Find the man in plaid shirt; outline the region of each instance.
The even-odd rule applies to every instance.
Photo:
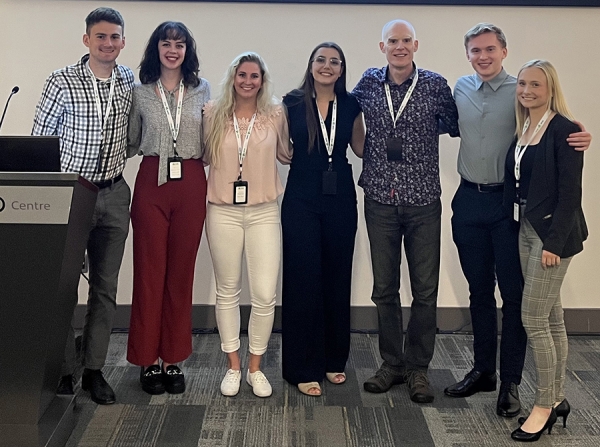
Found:
[[[115,310],[118,276],[129,228],[130,190],[122,175],[126,160],[128,114],[130,110],[134,76],[129,68],[117,65],[116,60],[125,43],[123,34],[124,22],[120,12],[110,8],[98,8],[87,16],[83,43],[90,51],[78,63],[56,71],[47,78],[36,112],[32,135],[58,135],[60,139],[62,172],[76,172],[96,185],[99,189],[87,245],[90,267],[89,294],[81,350],[83,367],[82,388],[90,391],[92,400],[99,404],[111,404],[115,402],[115,394],[104,378],[101,370],[105,362]],[[61,381],[57,393],[62,394],[73,394],[73,374],[76,368],[76,358],[73,331],[71,327],[67,343]]]

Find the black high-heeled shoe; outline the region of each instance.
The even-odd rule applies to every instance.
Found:
[[[516,441],[523,442],[534,442],[539,440],[543,432],[547,429],[550,435],[553,426],[557,420],[557,416],[554,408],[553,407],[547,421],[540,431],[534,433],[530,433],[523,431],[520,427],[515,430],[511,433],[511,438]]]
[[[556,413],[557,417],[563,417],[563,428],[566,428],[566,424],[567,418],[571,412],[571,408],[569,402],[565,398],[559,405],[554,408],[554,409]]]
[[[563,417],[563,428],[566,428],[566,421],[571,411],[571,408],[569,403],[565,398],[558,406],[554,407],[557,417]],[[526,420],[525,416],[518,419],[518,424],[523,425]]]

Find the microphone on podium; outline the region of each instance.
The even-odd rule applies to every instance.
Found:
[[[0,120],[0,129],[1,129],[4,119],[8,106],[9,103],[13,95],[14,95],[19,92],[19,88],[18,86],[14,86],[7,100],[2,116]]]

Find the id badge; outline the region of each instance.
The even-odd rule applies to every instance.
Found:
[[[234,187],[233,192],[233,204],[235,205],[248,204],[248,181],[238,180],[233,183]]]
[[[402,156],[402,144],[403,142],[401,138],[395,137],[390,137],[386,139],[386,143],[387,161],[402,161],[403,157]]]
[[[181,180],[183,175],[182,169],[182,163],[183,161],[181,157],[168,157],[168,165],[167,180]]]
[[[327,195],[337,195],[337,171],[322,171],[322,194]]]
[[[514,203],[513,206],[513,219],[517,222],[521,221],[520,220],[520,215],[521,211],[520,210],[520,206],[518,203]]]

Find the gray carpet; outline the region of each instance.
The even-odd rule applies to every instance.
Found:
[[[347,382],[341,386],[324,383],[322,398],[307,397],[282,380],[280,373],[280,334],[273,334],[262,368],[273,386],[273,396],[265,399],[255,398],[245,381],[238,396],[226,398],[219,393],[219,383],[226,369],[225,356],[221,353],[218,334],[194,335],[194,353],[181,367],[186,375],[187,390],[184,394],[151,396],[142,391],[139,384],[139,369],[125,361],[127,334],[113,334],[105,374],[117,395],[117,405],[99,406],[91,401],[87,393],[76,387],[79,422],[66,446],[101,447],[197,446],[202,447],[274,446],[339,447],[443,446],[447,447],[516,446],[509,433],[518,426],[516,419],[504,419],[495,414],[496,393],[481,393],[466,399],[454,399],[443,396],[443,388],[462,378],[472,367],[472,337],[467,335],[439,335],[430,371],[430,379],[436,393],[433,404],[419,405],[410,401],[406,385],[395,386],[387,394],[371,394],[363,391],[362,384],[376,369],[380,361],[376,335],[353,334],[351,353],[347,368]],[[564,429],[560,418],[551,435],[544,434],[536,446],[600,446],[600,337],[570,337],[566,391],[573,410]],[[525,415],[533,403],[534,372],[532,358],[528,355],[520,391]],[[247,337],[243,336],[241,352],[247,352]]]

